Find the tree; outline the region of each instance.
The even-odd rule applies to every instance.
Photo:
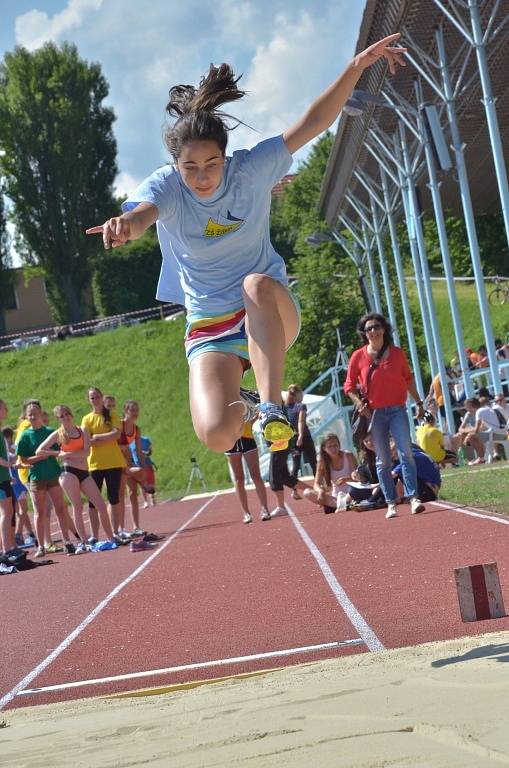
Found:
[[[4,153],[0,160],[0,171],[5,176],[6,191],[13,203],[13,217],[24,262],[41,267],[45,277],[48,297],[55,319],[59,322],[76,322],[83,318],[83,296],[91,281],[91,259],[99,251],[100,243],[84,234],[85,228],[114,214],[112,188],[116,172],[116,143],[112,132],[113,112],[101,104],[108,94],[108,86],[98,64],[90,64],[80,59],[74,46],[65,44],[60,48],[50,43],[32,53],[20,47],[7,54],[0,68],[0,146]]]
[[[119,248],[104,251],[97,259],[92,282],[94,302],[99,312],[103,315],[121,314],[127,312],[154,306],[155,302],[155,293],[161,262],[161,253],[154,227],[151,227],[142,237]]]

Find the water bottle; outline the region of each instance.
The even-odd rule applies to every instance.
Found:
[[[465,450],[463,446],[461,446],[458,450],[457,454],[458,460],[458,466],[462,467],[466,465],[466,459]]]

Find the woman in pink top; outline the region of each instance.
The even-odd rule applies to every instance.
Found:
[[[353,353],[350,359],[344,390],[363,415],[370,419],[370,430],[377,458],[376,463],[378,478],[388,506],[386,518],[396,517],[397,496],[392,473],[392,461],[389,441],[391,434],[395,442],[402,469],[405,491],[410,500],[412,514],[424,511],[424,506],[417,497],[417,480],[415,462],[412,454],[410,428],[405,406],[408,394],[416,401],[418,418],[422,419],[424,414],[423,405],[415,386],[405,353],[393,343],[391,325],[383,315],[371,312],[360,319],[357,328],[364,345]]]

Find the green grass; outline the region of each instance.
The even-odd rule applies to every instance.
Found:
[[[478,299],[473,283],[456,282],[455,285],[464,338],[465,346],[475,349],[480,345],[485,344]],[[436,314],[441,333],[441,337],[445,361],[449,362],[456,353],[456,343],[446,283],[439,281],[433,281],[433,295],[435,302]],[[490,315],[494,336],[504,338],[509,330],[509,304],[497,306],[489,306]],[[408,291],[413,317],[418,317],[420,313],[415,282],[408,282]],[[493,289],[493,284],[487,283],[487,293]]]
[[[194,436],[189,409],[187,386],[188,368],[183,346],[184,320],[181,316],[173,321],[155,321],[127,328],[120,328],[93,336],[5,353],[0,356],[0,397],[7,402],[9,409],[9,422],[14,425],[23,400],[28,397],[37,397],[52,417],[52,408],[60,402],[70,406],[78,420],[91,409],[87,401],[87,390],[90,385],[98,386],[103,392],[116,395],[118,410],[125,399],[139,400],[141,412],[139,422],[142,432],[152,438],[154,449],[153,457],[158,467],[157,480],[161,498],[181,495],[187,484],[191,469],[190,456],[196,456],[210,488],[227,487],[230,481],[224,456],[207,451]]]
[[[509,462],[491,465],[482,468],[474,467],[463,467],[455,469],[447,469],[443,474],[443,483],[441,491],[441,498],[447,500],[470,507],[478,507],[493,512],[509,515],[509,505],[507,491],[509,484]]]

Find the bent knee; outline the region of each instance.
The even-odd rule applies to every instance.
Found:
[[[258,303],[272,296],[274,291],[274,280],[269,276],[262,274],[255,273],[246,276],[243,282],[242,291],[253,302]]]
[[[215,425],[204,425],[196,430],[197,437],[207,448],[215,452],[223,453],[231,449],[238,438],[237,432],[223,425]]]

